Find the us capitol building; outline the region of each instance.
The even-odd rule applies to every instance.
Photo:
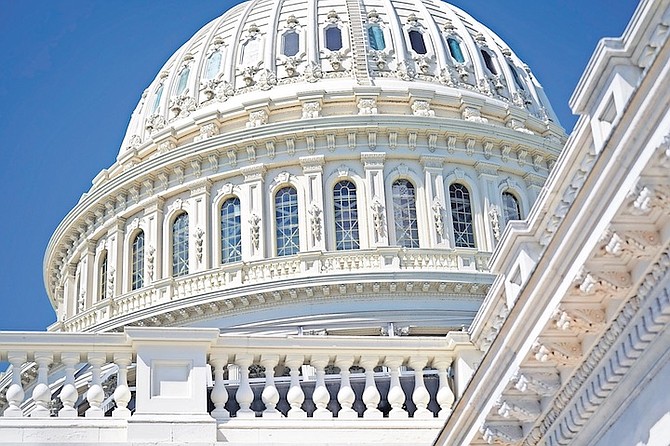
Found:
[[[0,332],[0,360],[11,364],[0,380],[0,444],[374,445],[668,445],[670,436],[670,272],[670,0],[641,0],[622,38],[601,40],[570,102],[580,119],[571,135],[565,135],[534,73],[497,35],[463,11],[439,0],[253,0],[237,5],[202,28],[170,58],[144,92],[132,115],[115,163],[96,176],[91,187],[55,230],[44,257],[44,283],[58,320],[44,332]]]

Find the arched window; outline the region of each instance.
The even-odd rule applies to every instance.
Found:
[[[156,91],[154,96],[154,100],[152,108],[152,114],[156,112],[159,108],[162,95],[164,86],[161,84]]]
[[[408,248],[419,248],[419,238],[417,217],[416,204],[416,195],[414,186],[410,181],[403,179],[395,181],[392,185],[392,195],[396,243],[397,245]]]
[[[283,34],[282,41],[282,53],[284,56],[291,57],[296,55],[299,51],[299,36],[297,32],[293,31],[288,31]]]
[[[508,192],[503,192],[502,197],[503,216],[505,222],[509,222],[511,220],[521,220],[521,215],[519,203],[516,197],[512,193]]]
[[[178,95],[182,94],[186,89],[189,76],[190,72],[190,69],[191,68],[187,67],[183,69],[179,75],[176,93]]]
[[[341,31],[337,26],[332,26],[325,29],[325,44],[327,49],[331,51],[339,51],[342,47],[342,36]]]
[[[275,194],[275,210],[276,232],[276,252],[277,256],[285,256],[297,254],[299,251],[299,233],[298,210],[298,196],[295,188],[289,186],[281,189]]]
[[[220,68],[222,60],[222,55],[220,51],[216,51],[211,54],[207,60],[205,69],[204,78],[205,80],[209,80],[214,78],[218,75]]]
[[[335,221],[336,250],[360,249],[356,188],[353,182],[346,180],[337,183],[334,188],[333,192]]]
[[[182,276],[189,273],[189,217],[187,213],[182,213],[177,216],[172,225],[172,272],[173,276]]]
[[[144,231],[139,231],[132,240],[131,249],[132,247],[131,260],[131,290],[136,290],[144,286]]]
[[[464,63],[465,61],[459,42],[455,39],[450,37],[451,38],[447,38],[448,47],[451,55],[454,60],[460,63]]]
[[[522,81],[521,80],[515,67],[510,64],[508,64],[509,68],[511,72],[515,83],[520,90],[525,90],[525,88]]]
[[[108,257],[107,252],[105,249],[101,254],[98,269],[98,299],[101,300],[105,299],[107,296],[107,287],[108,265]]]
[[[453,183],[449,188],[451,211],[455,241],[455,247],[472,248],[476,247],[475,246],[470,195],[468,190],[464,185],[457,183]]]
[[[236,262],[241,260],[241,211],[240,200],[236,196],[225,200],[221,207],[221,263],[229,263]]]
[[[368,36],[370,47],[375,50],[381,50],[385,49],[385,41],[383,31],[380,26],[376,25],[372,25],[368,27]]]
[[[412,49],[418,54],[426,54],[427,52],[426,46],[424,40],[423,34],[420,31],[412,30],[408,32],[408,33]]]
[[[480,50],[482,56],[484,61],[487,68],[493,75],[497,75],[498,73],[494,63],[492,57],[489,52],[484,50]]]

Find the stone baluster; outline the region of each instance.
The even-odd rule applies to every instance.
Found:
[[[61,361],[65,367],[65,382],[59,395],[63,406],[59,411],[57,416],[65,418],[75,418],[78,416],[78,412],[74,406],[76,403],[79,395],[75,383],[75,367],[80,361],[80,353],[67,352],[61,354]]]
[[[449,384],[447,372],[452,363],[453,359],[451,358],[441,358],[433,361],[433,366],[438,370],[439,382],[439,389],[436,395],[436,400],[440,407],[440,410],[437,417],[445,419],[450,415],[452,406],[455,400],[454,394]]]
[[[300,377],[299,375],[301,366],[303,365],[304,359],[303,355],[287,355],[285,362],[285,364],[290,370],[291,385],[287,394],[287,400],[291,408],[287,413],[288,418],[306,418],[307,416],[306,412],[301,407],[305,398],[304,393],[300,385]]]
[[[24,417],[23,411],[20,406],[24,399],[25,395],[21,380],[21,370],[23,365],[27,359],[27,354],[24,352],[8,352],[8,361],[12,366],[12,382],[8,389],[5,396],[10,406],[4,410],[4,417]]]
[[[316,369],[316,380],[315,387],[312,398],[316,408],[313,414],[313,418],[327,419],[333,417],[332,411],[328,410],[327,406],[330,401],[330,395],[325,384],[325,368],[329,362],[329,357],[324,355],[315,356],[311,358],[310,364]]]
[[[277,366],[279,359],[279,355],[261,355],[261,364],[265,369],[266,382],[261,396],[262,400],[266,407],[262,415],[265,418],[282,418],[283,414],[275,408],[279,400],[279,393],[275,385],[274,376],[275,378],[275,367]]]
[[[341,408],[337,416],[341,419],[351,419],[358,418],[358,414],[352,407],[355,400],[355,394],[350,384],[350,370],[349,370],[353,363],[353,357],[337,357],[335,364],[340,370],[340,387],[337,395],[337,399],[341,407]]]
[[[403,407],[405,400],[405,394],[400,383],[400,367],[404,361],[404,357],[387,357],[384,364],[389,368],[391,376],[390,382],[390,386],[387,399],[391,407],[389,414],[389,418],[408,418],[408,413]]]
[[[48,383],[48,368],[53,360],[53,354],[49,352],[36,352],[34,355],[34,359],[38,367],[37,385],[33,388],[32,397],[35,403],[35,408],[30,415],[32,417],[50,417],[50,412],[49,405],[51,401],[51,390]]]
[[[252,354],[238,354],[235,358],[235,363],[240,367],[240,380],[238,389],[235,396],[236,400],[240,407],[236,415],[239,418],[253,418],[256,416],[254,411],[250,407],[253,402],[254,395],[249,382],[249,368],[253,363],[254,358]]]
[[[427,357],[412,357],[408,364],[414,370],[415,382],[414,390],[412,396],[412,400],[416,407],[413,417],[416,418],[432,418],[433,414],[426,408],[430,400],[430,396],[425,386],[424,379],[424,373],[423,369],[427,363]]]
[[[374,368],[379,364],[379,357],[362,357],[359,362],[359,365],[365,369],[365,388],[362,397],[363,402],[366,407],[366,409],[363,414],[363,418],[368,418],[379,419],[383,418],[383,414],[377,407],[380,401],[380,394],[376,386],[374,375]]]
[[[225,420],[230,418],[229,411],[224,407],[228,400],[228,393],[224,383],[224,369],[226,366],[228,361],[226,356],[216,356],[212,355],[210,362],[214,369],[214,385],[210,396],[211,400],[215,407],[211,414],[212,417],[218,420]]]
[[[101,418],[105,416],[101,406],[104,399],[104,391],[101,384],[101,367],[106,363],[106,353],[93,352],[88,354],[88,361],[91,366],[91,370],[92,376],[90,385],[86,395],[89,406],[85,413],[85,417]]]
[[[128,368],[132,362],[132,355],[129,353],[120,353],[114,354],[114,363],[118,366],[117,385],[113,395],[114,400],[117,406],[112,413],[112,417],[117,418],[126,419],[130,418],[131,413],[127,406],[131,398],[131,394],[127,380]]]

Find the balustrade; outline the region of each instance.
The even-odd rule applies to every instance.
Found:
[[[198,385],[187,391],[193,394],[208,392],[205,381],[181,381],[178,363],[197,365],[199,354],[212,367],[201,371],[213,374],[213,385],[209,394],[212,405],[211,417],[216,420],[265,418],[272,419],[374,419],[446,418],[456,398],[449,373],[459,374],[455,359],[464,351],[471,353],[474,349],[463,332],[451,333],[445,338],[413,338],[317,336],[261,337],[219,336],[217,330],[200,329],[212,334],[211,341],[202,335],[192,349],[188,335],[181,339],[179,329],[135,329],[131,332],[102,334],[61,334],[39,333],[23,336],[0,333],[0,344],[10,346],[0,352],[0,360],[9,362],[12,367],[0,383],[0,396],[5,393],[4,417],[22,417],[43,418],[53,416],[52,408],[57,399],[62,405],[55,415],[62,418],[130,418],[132,409],[140,410],[140,394],[151,395],[165,391],[160,383],[150,383],[151,389],[142,388],[140,381],[129,381],[129,374],[141,363],[154,378],[167,377],[166,390],[178,385]],[[170,349],[138,349],[133,337],[147,330],[154,336],[142,343],[164,345],[161,336],[180,346],[174,362],[169,356],[151,357],[157,350],[169,355]],[[104,386],[111,374],[116,376],[115,386]],[[163,409],[159,406],[143,413],[144,418]],[[103,403],[111,395],[116,407]],[[155,364],[169,369],[151,371]],[[207,413],[204,405],[194,413]],[[134,400],[133,386],[138,396]]]

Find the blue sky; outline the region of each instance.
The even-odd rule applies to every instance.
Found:
[[[43,253],[52,231],[88,188],[97,173],[114,162],[131,113],[143,91],[169,56],[204,24],[220,15],[236,2],[208,0],[0,0],[0,185],[4,214],[0,221],[0,330],[42,330],[55,319],[43,287],[42,274]],[[637,4],[635,0],[453,0],[454,4],[467,11],[502,37],[533,70],[542,83],[563,126],[570,130],[576,121],[569,111],[567,102],[599,39],[621,35]]]

